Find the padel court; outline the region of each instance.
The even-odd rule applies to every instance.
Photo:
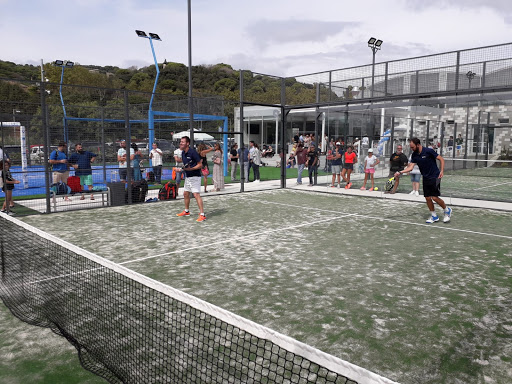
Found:
[[[112,261],[354,364],[401,383],[454,383],[507,382],[511,378],[512,324],[512,216],[507,212],[456,207],[450,223],[424,224],[427,214],[425,204],[286,190],[204,197],[207,222],[197,224],[195,201],[191,202],[192,217],[175,217],[183,208],[183,201],[25,217],[23,221]],[[67,345],[62,352],[57,346],[38,358],[51,364],[54,359],[68,359],[74,353]],[[28,361],[20,358],[1,371],[0,379],[14,382],[10,376]],[[32,359],[33,347],[29,341],[18,352]],[[41,330],[10,321],[9,326],[21,326],[26,333],[37,334]],[[2,331],[8,338],[13,329]]]

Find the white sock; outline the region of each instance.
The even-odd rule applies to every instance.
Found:
[[[204,212],[201,212],[200,215],[205,216]]]
[[[190,211],[187,209],[185,209],[185,212],[188,213]]]
[[[431,211],[431,213],[432,217],[433,217],[437,216],[435,211]]]
[[[445,213],[449,213],[449,209],[448,206],[446,206]]]

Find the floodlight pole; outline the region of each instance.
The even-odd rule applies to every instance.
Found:
[[[191,16],[191,0],[187,0],[188,10],[188,83],[188,103],[189,121],[189,125],[191,144],[192,146],[194,143],[194,133],[193,124],[194,120],[193,103],[192,73],[192,46],[191,42],[192,38],[192,34],[191,23],[192,23]],[[243,182],[242,184],[242,191],[243,189]]]
[[[377,48],[373,47],[370,47],[373,53],[372,58],[372,85],[371,96],[373,99],[374,95],[375,71],[375,60],[376,56]]]
[[[151,49],[154,60],[156,71],[156,76],[153,88],[149,106],[148,117],[148,151],[151,151],[151,146],[155,139],[154,130],[153,102],[160,73],[158,64],[153,44],[153,36],[159,41],[159,36],[153,35],[151,33],[147,37],[144,32],[143,35],[139,35],[137,36],[149,39]],[[152,162],[150,159],[150,167]]]
[[[382,40],[371,37],[368,42],[368,46],[372,51],[373,55],[372,60],[372,81],[371,98],[375,97],[374,96],[375,73],[375,59],[377,51],[379,50],[383,42]]]

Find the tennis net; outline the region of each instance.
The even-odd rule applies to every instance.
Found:
[[[0,298],[15,316],[28,323],[49,328],[66,339],[77,348],[82,366],[112,383],[309,383],[384,384],[393,382],[372,372],[337,358],[175,289],[146,277],[75,246],[11,217],[1,216],[0,221],[0,251],[1,259]]]

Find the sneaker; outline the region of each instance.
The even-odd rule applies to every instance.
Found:
[[[335,188],[335,185],[333,184],[330,185],[331,188]]]
[[[426,223],[430,224],[435,222],[439,221],[439,217],[437,215],[435,216],[431,216],[428,220],[427,218]]]
[[[204,215],[199,215],[198,219],[195,221],[199,222],[206,221],[206,216]]]
[[[445,223],[450,222],[451,219],[452,209],[450,208],[449,207],[447,211],[445,211],[443,222]]]
[[[312,184],[308,184],[308,187],[312,187],[314,185]]]
[[[189,216],[190,216],[190,212],[182,211],[182,212],[177,214],[178,217]]]
[[[0,213],[7,213],[7,211],[5,210],[1,210]]]
[[[349,188],[348,184],[346,185],[345,185],[344,189],[348,189]]]
[[[366,191],[366,188],[365,187],[361,187],[360,190],[365,191]]]
[[[416,194],[416,190],[415,192],[414,190],[410,192],[409,195],[415,195]]]
[[[339,188],[341,188],[341,184],[339,182],[337,186]]]
[[[352,185],[351,181],[348,185],[348,188],[346,189],[350,189]]]
[[[415,191],[415,196],[419,196],[419,191]]]

